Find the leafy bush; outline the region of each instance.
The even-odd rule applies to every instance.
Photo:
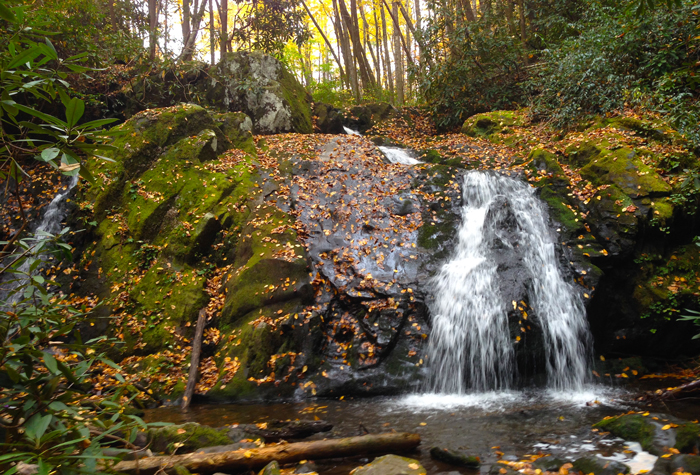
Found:
[[[590,0],[586,17],[575,25],[580,34],[542,51],[542,65],[526,83],[532,97],[532,110],[535,115],[552,120],[553,125],[564,127],[583,119],[620,110],[627,105],[641,105],[668,113],[681,131],[697,137],[698,105],[696,100],[700,78],[696,76],[697,62],[700,58],[700,43],[697,36],[698,11],[687,1],[675,9],[659,8],[640,16],[626,5],[598,0]]]

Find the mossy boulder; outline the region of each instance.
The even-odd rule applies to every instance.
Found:
[[[272,461],[261,470],[259,471],[258,475],[279,475],[281,474],[280,467],[279,463],[276,461]]]
[[[676,428],[676,442],[674,446],[675,448],[684,453],[696,453],[700,448],[700,426],[696,423],[687,423]]]
[[[659,450],[655,445],[654,437],[656,428],[650,419],[640,414],[627,414],[619,416],[607,418],[595,424],[593,427],[610,433],[625,440],[639,442],[644,450],[657,454]]]
[[[242,112],[229,112],[225,113],[219,113],[211,114],[216,124],[231,143],[233,148],[239,149],[247,152],[252,155],[256,155],[255,145],[252,134],[253,128],[253,123],[250,117]]]
[[[432,447],[430,451],[431,458],[447,463],[451,465],[463,467],[471,469],[479,469],[481,465],[481,461],[478,456],[470,455],[461,451],[444,448]]]
[[[658,475],[671,475],[677,473],[688,473],[692,475],[700,475],[700,456],[694,455],[681,454],[677,455],[674,455],[668,458],[659,458],[655,464],[651,473]]]
[[[628,466],[620,462],[601,459],[597,457],[583,457],[573,461],[573,468],[574,470],[584,474],[607,475],[627,474],[631,471]]]
[[[232,112],[242,111],[252,119],[254,133],[271,134],[289,132],[308,133],[312,132],[311,112],[311,97],[299,82],[286,68],[283,64],[273,57],[261,52],[241,52],[226,53],[217,65],[209,71],[211,77],[209,81],[199,83],[197,87],[206,104],[221,109]]]
[[[189,453],[201,448],[230,444],[236,442],[227,436],[228,429],[224,428],[218,429],[192,422],[180,425],[170,425],[160,428],[150,429],[147,434],[150,448],[152,451],[160,453]]]
[[[492,135],[501,133],[505,131],[507,134],[509,126],[510,127],[523,125],[523,120],[521,116],[514,111],[497,111],[477,114],[467,119],[462,126],[461,132],[466,135],[473,137],[487,138]]]
[[[370,463],[361,467],[355,468],[350,475],[424,475],[427,473],[425,469],[417,460],[395,455],[387,455],[376,458]]]
[[[371,103],[350,107],[345,113],[343,121],[344,125],[363,134],[376,125],[389,120],[399,117],[400,113],[397,109],[390,104],[383,102]]]
[[[340,134],[344,133],[343,124],[343,111],[329,104],[318,102],[314,104],[313,115],[315,118],[315,125],[320,133],[329,134]]]

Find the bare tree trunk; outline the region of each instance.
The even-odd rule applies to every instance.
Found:
[[[182,0],[182,21],[181,25],[183,42],[183,47],[184,49],[184,44],[190,36],[190,23],[191,19],[190,8],[190,0]]]
[[[195,0],[194,6],[195,10],[195,14],[191,18],[191,25],[188,25],[189,36],[183,36],[184,47],[180,57],[183,60],[187,61],[191,60],[194,54],[196,40],[198,35],[202,19],[203,18],[206,6],[206,1],[202,0],[201,5]],[[188,4],[189,0],[183,0],[183,10],[185,4]]]
[[[217,0],[217,4],[219,12],[220,30],[220,53],[222,58],[229,50],[228,43],[228,0]]]
[[[361,103],[361,93],[359,86],[357,74],[357,70],[354,66],[353,58],[350,46],[350,42],[347,28],[343,26],[337,0],[333,0],[333,2],[336,18],[336,28],[341,39],[342,53],[348,74],[351,89],[356,103]]]
[[[209,30],[210,36],[211,63],[212,66],[215,65],[216,60],[215,56],[216,44],[216,32],[214,18],[213,0],[209,0],[210,20],[210,26]]]
[[[398,22],[398,2],[394,0],[392,16],[394,19],[394,47],[395,65],[397,92],[397,104],[400,106],[404,104],[404,74],[403,61],[401,51],[401,34]]]
[[[472,22],[476,21],[476,17],[472,8],[471,4],[469,0],[459,0],[461,3],[462,8],[466,17],[467,21]]]
[[[345,73],[340,60],[336,54],[330,42],[320,26],[317,22],[304,0],[300,0],[303,6],[316,28],[318,32],[319,32],[339,67],[341,77],[341,81]]]
[[[157,0],[148,0],[149,31],[149,56],[152,62],[155,58],[157,41],[157,34],[158,14],[157,7],[158,5]]]
[[[368,50],[375,66],[375,71],[380,69],[377,58],[373,50],[372,44],[370,40],[369,29],[364,10],[363,5],[360,3],[359,9],[360,11],[363,23],[363,29],[366,49]],[[377,92],[381,91],[381,81],[376,81]],[[371,67],[369,71],[371,75]]]
[[[191,402],[195,387],[198,373],[202,342],[204,328],[206,321],[206,306],[199,311],[194,338],[192,342],[192,349],[191,360],[187,384],[182,400],[181,408],[183,411],[187,410]]]
[[[505,13],[508,25],[510,34],[514,36],[518,33],[514,21],[514,7],[513,0],[501,0],[502,5]]]
[[[369,89],[374,89],[374,83],[373,78],[370,73],[370,69],[359,34],[359,28],[357,18],[357,13],[356,0],[351,0],[352,17],[348,11],[344,0],[338,0],[341,15],[344,21],[352,43],[352,49],[353,55],[359,66],[361,80],[364,88]]]
[[[392,94],[392,96],[395,92],[390,58],[390,54],[388,46],[388,38],[384,8],[380,7],[381,13],[381,17],[383,36],[383,41],[385,68],[385,72],[386,74],[388,87]]]
[[[519,0],[518,3],[519,3],[520,25],[520,29],[522,45],[524,52],[523,56],[524,64],[527,66],[529,62],[528,58],[527,47],[526,24],[524,4],[524,0]]]
[[[372,8],[374,16],[375,24],[375,44],[377,55],[377,66],[376,75],[378,88],[381,90],[382,88],[382,68],[381,63],[382,59],[381,44],[381,36],[379,23],[377,15],[377,10],[373,4]]]
[[[402,32],[401,33],[397,3],[397,1],[394,2],[394,10],[391,9],[386,2],[386,0],[383,0],[385,6],[389,12],[393,22],[394,26],[394,33],[395,37],[398,33],[399,43],[399,47],[403,46],[404,53],[405,53],[408,61],[413,65],[413,60],[409,49],[406,41]]]

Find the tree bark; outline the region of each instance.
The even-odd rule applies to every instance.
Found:
[[[359,8],[363,24],[363,29],[366,49],[368,50],[375,66],[375,70],[379,70],[380,68],[378,64],[377,56],[374,53],[369,34],[369,27],[366,18],[363,6],[360,2]],[[378,91],[381,90],[381,84],[379,81],[375,81],[376,86]],[[371,67],[369,71],[371,75]],[[373,75],[373,79],[375,79]]]
[[[158,473],[174,473],[174,467],[178,465],[192,472],[207,474],[222,471],[242,471],[258,469],[275,460],[282,464],[294,463],[303,460],[358,456],[412,450],[420,444],[419,434],[403,433],[387,433],[374,435],[276,445],[257,449],[244,449],[228,452],[208,454],[196,453],[181,455],[149,457],[141,460],[120,462],[114,466],[114,471],[134,475],[154,475]]]
[[[195,1],[194,6],[196,10],[194,14],[191,18],[191,23],[188,27],[188,35],[183,37],[184,46],[180,58],[183,60],[187,61],[191,60],[194,54],[195,43],[199,32],[202,18],[203,18],[207,2],[203,0],[199,6],[196,0]],[[189,11],[189,0],[183,0],[183,25],[184,23],[184,16],[185,5],[187,5],[188,17],[190,16]]]
[[[387,86],[393,95],[395,91],[394,86],[390,56],[388,45],[388,37],[386,25],[386,21],[384,9],[380,6],[383,37],[384,58],[385,68],[385,72],[387,79]]]
[[[155,58],[156,49],[157,41],[157,25],[158,21],[157,0],[148,0],[149,33],[149,57],[152,62]]]
[[[523,54],[523,58],[525,66],[527,66],[529,62],[527,50],[526,24],[524,4],[524,0],[518,0],[520,13],[520,28],[522,45],[524,53]]]
[[[378,88],[381,90],[382,88],[382,67],[381,62],[382,62],[381,39],[381,35],[379,21],[377,15],[377,10],[373,4],[373,9],[372,7],[375,23],[375,46],[377,54],[377,66],[376,75]]]
[[[200,310],[199,312],[194,339],[192,343],[192,351],[191,360],[187,384],[182,400],[181,409],[184,411],[188,409],[193,395],[197,380],[204,328],[206,320],[206,307]]]
[[[210,34],[210,41],[211,65],[213,66],[215,63],[216,36],[216,32],[214,18],[213,0],[209,0],[210,20],[210,26],[209,30]]]
[[[361,80],[364,88],[373,89],[374,85],[373,79],[371,75],[369,66],[360,37],[358,23],[355,21],[357,17],[356,6],[356,0],[351,0],[351,7],[353,14],[351,17],[344,0],[338,0],[338,3],[342,19],[345,24],[345,28],[352,43],[352,50],[353,58],[357,61],[359,68]]]
[[[356,103],[361,103],[361,92],[359,86],[357,74],[357,70],[354,66],[352,53],[350,49],[350,42],[347,28],[343,26],[337,0],[333,0],[333,4],[336,17],[336,27],[337,33],[340,38],[343,58],[345,63],[351,90]]]
[[[502,5],[505,13],[508,25],[510,34],[514,36],[518,33],[514,21],[514,5],[513,0],[501,0]]]
[[[228,50],[228,0],[217,0],[217,5],[219,13],[220,27],[220,53],[222,58]]]
[[[331,53],[339,68],[341,77],[341,81],[345,73],[340,60],[336,54],[330,42],[308,7],[304,0],[300,0],[303,6],[316,28],[318,32],[319,32]]]
[[[394,1],[393,6],[392,18],[394,21],[394,44],[395,66],[395,76],[397,88],[397,102],[399,106],[404,105],[404,74],[403,61],[401,51],[401,40],[402,38],[398,20],[398,2]]]

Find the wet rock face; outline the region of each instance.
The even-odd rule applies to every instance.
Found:
[[[374,126],[379,124],[384,121],[398,117],[400,114],[398,110],[388,103],[372,103],[351,107],[345,114],[342,124],[363,134]]]
[[[295,206],[299,211],[299,219],[308,231],[306,245],[316,286],[315,304],[309,320],[319,322],[319,338],[303,351],[318,370],[310,378],[316,395],[355,394],[390,394],[419,383],[422,364],[420,349],[428,335],[427,310],[424,301],[435,264],[431,259],[436,249],[427,249],[418,243],[419,231],[423,225],[423,209],[430,215],[430,207],[433,203],[455,222],[459,212],[459,188],[437,187],[440,191],[430,191],[431,180],[424,181],[423,169],[394,165],[388,166],[368,141],[356,138],[330,140],[317,163],[297,162],[293,172],[297,177],[292,191],[297,197]],[[434,224],[446,221],[436,217]]]

